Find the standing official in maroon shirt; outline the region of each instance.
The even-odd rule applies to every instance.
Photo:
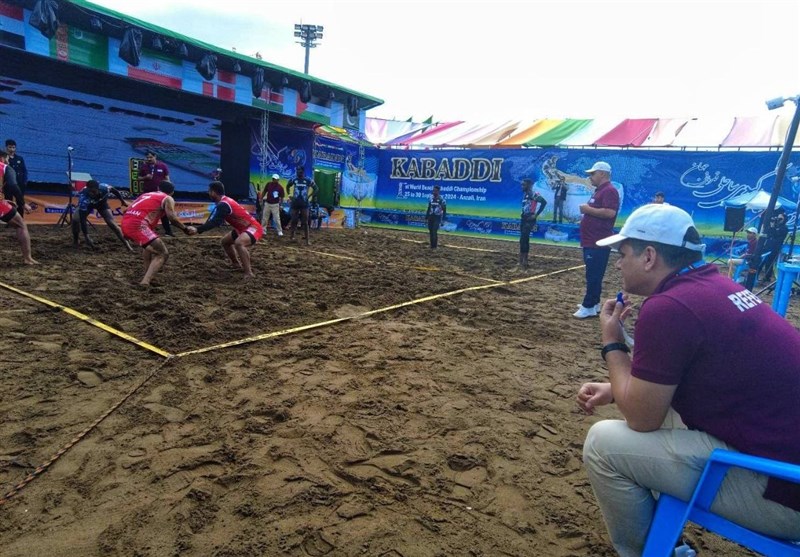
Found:
[[[620,206],[619,194],[610,182],[611,167],[607,162],[599,161],[586,171],[592,184],[596,189],[588,203],[579,206],[582,217],[580,224],[580,240],[585,265],[586,289],[583,301],[573,316],[579,319],[598,316],[603,280],[610,254],[610,249],[606,247],[598,247],[595,242],[613,234],[613,228]]]
[[[166,164],[157,160],[155,152],[151,151],[147,151],[144,165],[143,165],[139,176],[143,181],[142,189],[143,193],[154,192],[159,191],[159,185],[165,181],[169,181],[169,170]],[[167,236],[174,236],[169,219],[165,215],[161,222]]]

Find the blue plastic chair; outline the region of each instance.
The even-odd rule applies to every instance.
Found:
[[[660,496],[644,549],[643,557],[670,557],[686,523],[690,521],[739,544],[770,557],[800,556],[800,545],[778,539],[747,529],[715,514],[710,511],[711,506],[730,466],[747,469],[769,476],[800,483],[800,466],[726,450],[715,449],[710,456],[692,497],[688,503],[666,494]]]
[[[734,282],[739,282],[741,273],[749,269],[749,265],[747,261],[745,261],[735,267],[734,272],[732,277],[731,277]],[[771,252],[766,252],[761,255],[761,260],[760,264],[757,269],[760,271],[764,263],[767,259]]]

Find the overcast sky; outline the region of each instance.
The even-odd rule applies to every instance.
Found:
[[[420,121],[433,115],[435,121],[464,120],[485,123],[517,119],[552,118],[743,116],[763,114],[765,99],[800,94],[800,0],[516,0],[253,0],[97,0],[96,3],[221,47],[247,54],[261,53],[265,61],[303,72],[304,49],[293,41],[294,23],[324,25],[324,36],[317,48],[311,50],[310,75],[383,99],[386,104],[368,112],[368,116]]]

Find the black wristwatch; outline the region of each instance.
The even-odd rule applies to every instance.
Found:
[[[612,351],[620,350],[626,353],[630,353],[630,348],[624,343],[618,342],[613,343],[609,343],[602,347],[601,352],[601,356],[605,362],[608,353]]]

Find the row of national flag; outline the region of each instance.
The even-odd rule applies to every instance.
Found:
[[[160,51],[143,48],[138,66],[130,66],[118,56],[120,40],[64,24],[60,25],[54,37],[47,39],[36,29],[25,23],[30,17],[30,11],[16,5],[12,5],[0,0],[0,44],[32,53],[166,87],[246,105],[251,105],[324,124],[342,125],[343,122],[332,121],[332,109],[320,104],[302,102],[295,90],[289,88],[279,89],[264,88],[258,98],[253,97],[250,77],[220,68],[211,80],[203,79],[193,63]],[[341,105],[335,113],[340,115],[343,111]]]

